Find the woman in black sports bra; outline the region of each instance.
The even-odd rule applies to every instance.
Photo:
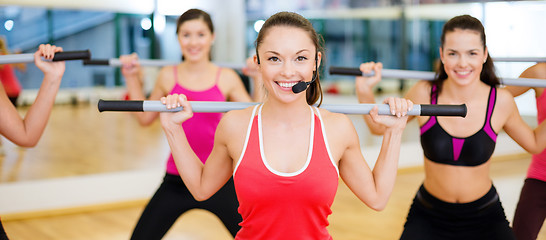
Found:
[[[441,61],[434,81],[421,81],[415,84],[404,97],[418,104],[466,104],[468,109],[467,118],[456,118],[416,117],[421,128],[421,143],[424,154],[425,179],[414,199],[405,224],[401,239],[515,239],[494,186],[489,175],[490,159],[495,147],[497,133],[503,130],[522,147],[531,153],[537,153],[546,147],[546,125],[542,124],[533,130],[521,118],[512,95],[506,89],[498,89],[499,81],[494,72],[494,65],[488,54],[484,29],[480,21],[468,15],[453,17],[444,25],[441,40],[440,53]],[[372,88],[381,80],[381,73],[370,78],[356,77],[356,92],[361,103],[374,103]],[[364,73],[373,71],[380,73],[382,67],[381,63],[364,63],[360,68]],[[384,130],[374,124],[368,116],[363,116],[372,133],[379,134]]]

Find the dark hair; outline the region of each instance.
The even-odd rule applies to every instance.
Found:
[[[315,61],[318,67],[317,61],[319,52],[323,52],[322,44],[324,39],[317,34],[310,21],[296,13],[290,12],[279,12],[268,18],[263,25],[259,32],[255,43],[256,47],[256,55],[259,63],[260,59],[259,58],[258,49],[263,41],[268,32],[272,27],[281,26],[286,26],[298,28],[308,33],[309,38],[312,40],[316,48]],[[316,77],[314,82],[310,84],[306,92],[306,99],[308,104],[312,105],[318,102],[318,107],[322,102],[322,89],[320,83],[319,69],[316,69]]]
[[[176,34],[178,34],[180,26],[185,22],[190,20],[199,19],[203,20],[206,24],[211,32],[212,33],[214,33],[214,28],[213,23],[209,14],[206,12],[199,9],[189,9],[180,16],[178,17],[177,21],[176,30]]]
[[[206,12],[202,10],[198,9],[189,9],[180,16],[178,17],[177,22],[176,29],[176,33],[178,36],[180,26],[185,22],[191,20],[199,19],[203,20],[209,29],[211,33],[214,33],[214,28],[213,23],[209,14]],[[211,53],[209,53],[209,59],[212,59]],[[182,56],[182,60],[184,60],[184,56]]]
[[[441,38],[441,48],[443,49],[445,42],[446,34],[455,31],[456,29],[467,30],[471,30],[479,33],[484,52],[486,48],[486,40],[485,31],[483,26],[481,22],[477,19],[469,15],[461,15],[453,18],[446,22],[443,28]],[[483,68],[480,74],[480,80],[485,83],[491,86],[495,86],[500,84],[499,78],[495,75],[495,68],[492,59],[488,53],[486,61],[483,65]],[[442,84],[448,77],[446,71],[445,73],[444,65],[441,60],[436,71],[436,75],[434,79],[431,84],[437,86],[438,90],[438,94],[441,90]]]

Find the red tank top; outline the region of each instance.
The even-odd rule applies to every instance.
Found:
[[[261,109],[255,117],[256,106],[252,115],[242,153],[234,172],[234,182],[237,195],[240,204],[239,212],[242,216],[241,229],[235,238],[239,240],[250,239],[295,239],[302,240],[306,239],[321,240],[332,239],[326,228],[329,224],[327,218],[331,213],[331,207],[337,190],[339,174],[338,169],[332,159],[318,110],[316,116],[312,110],[311,119],[311,134],[307,161],[301,170],[291,173],[285,173],[279,172],[269,166],[264,156],[262,142]]]
[[[190,146],[202,162],[205,163],[212,150],[214,143],[214,135],[218,124],[222,116],[222,113],[194,113],[193,117],[182,123],[182,126]],[[177,67],[175,65],[174,72],[175,85],[169,94],[177,93],[186,95],[189,101],[226,101],[225,97],[220,90],[218,86],[219,76],[220,78],[221,68],[219,68],[216,77],[214,86],[206,90],[200,91],[194,91],[183,87],[179,84],[177,71]],[[171,154],[167,162],[167,167],[166,171],[170,174],[179,175],[172,154]]]
[[[12,66],[10,64],[6,64],[4,65],[0,65],[0,80],[4,87],[4,89],[8,97],[17,97],[20,93],[22,89],[22,87],[18,80],[14,70]]]

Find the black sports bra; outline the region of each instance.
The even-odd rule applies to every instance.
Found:
[[[491,87],[488,103],[485,121],[483,126],[479,131],[468,137],[464,138],[460,138],[454,137],[447,133],[438,122],[435,116],[431,116],[427,122],[420,127],[421,134],[420,138],[424,154],[428,159],[434,162],[444,164],[460,166],[478,166],[488,161],[491,157],[495,149],[497,134],[491,127],[491,118],[496,102],[496,87]],[[437,89],[434,85],[431,90],[431,104],[437,104]]]

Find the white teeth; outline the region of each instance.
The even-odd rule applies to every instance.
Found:
[[[466,71],[464,72],[458,71],[460,72],[456,72],[461,75],[465,75],[470,73],[470,71]]]
[[[284,88],[290,88],[294,86],[297,82],[293,82],[289,83],[285,82],[278,82],[279,85]]]

